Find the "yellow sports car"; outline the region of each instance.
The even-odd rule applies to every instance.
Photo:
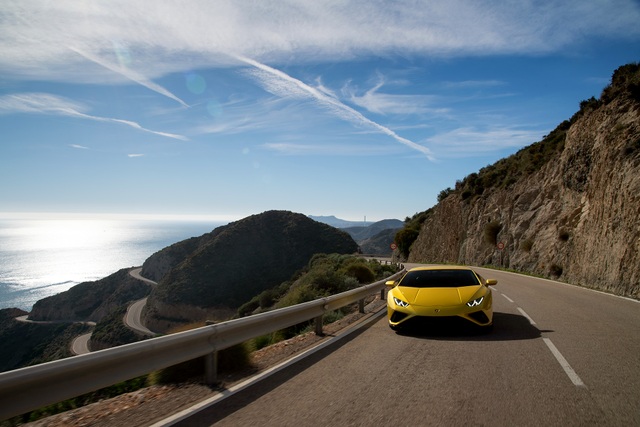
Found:
[[[498,284],[496,280],[485,280],[471,268],[454,266],[437,266],[435,267],[420,267],[409,270],[398,282],[393,281],[385,282],[389,289],[387,297],[388,320],[391,328],[396,330],[421,321],[448,318],[464,319],[488,331],[493,326],[492,293],[489,286]]]

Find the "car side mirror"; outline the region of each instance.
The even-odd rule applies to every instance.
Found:
[[[396,282],[392,280],[385,282],[385,285],[390,288],[395,286],[396,284]]]
[[[490,286],[497,285],[498,281],[495,279],[487,279],[486,282],[486,286]]]

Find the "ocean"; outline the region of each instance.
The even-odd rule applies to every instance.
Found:
[[[179,241],[204,234],[224,224],[220,222],[178,220],[153,220],[97,219],[83,218],[74,219],[0,219],[0,309],[14,307],[30,311],[34,303],[41,299],[67,290],[78,283],[98,280],[126,267],[140,266],[151,255],[161,249]]]

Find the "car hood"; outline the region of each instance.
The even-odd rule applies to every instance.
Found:
[[[456,288],[419,288],[398,286],[396,290],[401,293],[409,304],[419,306],[453,306],[462,304],[468,302],[482,288],[482,284],[475,286],[468,286]]]

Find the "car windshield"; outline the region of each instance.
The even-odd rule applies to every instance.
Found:
[[[476,286],[480,284],[474,273],[470,270],[459,270],[452,269],[448,270],[421,270],[408,272],[400,282],[400,286],[420,288],[431,288]]]

